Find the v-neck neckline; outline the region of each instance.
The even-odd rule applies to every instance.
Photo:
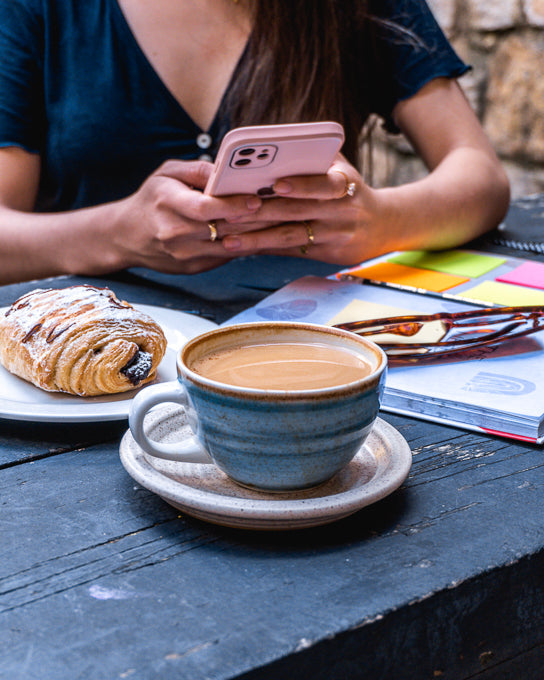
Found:
[[[192,127],[196,130],[210,134],[213,130],[217,129],[221,121],[221,114],[225,99],[234,81],[239,69],[248,49],[249,36],[231,74],[214,115],[208,128],[205,130],[196,122],[172,92],[151,62],[145,53],[137,39],[128,21],[118,0],[112,0],[121,25],[144,65],[165,95],[179,112],[189,121]]]

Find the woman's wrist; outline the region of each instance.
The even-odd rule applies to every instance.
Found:
[[[400,226],[399,217],[396,213],[394,197],[390,189],[378,188],[373,188],[367,185],[363,185],[358,190],[362,192],[360,205],[356,220],[358,237],[356,247],[359,262],[379,256],[399,247]]]

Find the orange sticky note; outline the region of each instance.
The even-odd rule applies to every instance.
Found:
[[[469,278],[434,271],[415,268],[390,262],[382,262],[370,266],[357,269],[353,269],[349,271],[350,275],[366,279],[437,292],[441,292],[462,284],[470,280]]]

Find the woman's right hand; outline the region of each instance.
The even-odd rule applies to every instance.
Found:
[[[208,224],[219,220],[230,220],[249,216],[258,210],[262,203],[261,199],[255,196],[213,197],[202,193],[213,168],[211,163],[204,161],[180,161],[172,160],[164,163],[150,176],[134,194],[118,202],[116,216],[111,235],[114,258],[118,260],[116,268],[142,266],[169,273],[194,273],[215,267],[231,258],[219,241],[212,241],[213,231]]]

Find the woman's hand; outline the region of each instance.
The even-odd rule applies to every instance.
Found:
[[[262,200],[255,196],[213,197],[202,193],[213,167],[210,163],[202,161],[168,161],[149,177],[135,194],[118,203],[117,227],[112,232],[115,257],[121,259],[116,264],[121,267],[143,266],[171,273],[193,273],[214,267],[237,255],[227,251],[216,236],[216,224],[220,221],[233,221],[251,219],[262,205]]]
[[[261,208],[253,214],[219,221],[217,227],[225,252],[233,256],[251,253],[279,254],[297,256],[306,255],[315,259],[336,263],[355,263],[361,261],[369,251],[375,254],[384,241],[383,237],[378,239],[369,228],[376,205],[376,192],[364,183],[357,170],[340,155],[325,175],[286,178],[278,181],[274,187],[276,197],[264,200]]]

